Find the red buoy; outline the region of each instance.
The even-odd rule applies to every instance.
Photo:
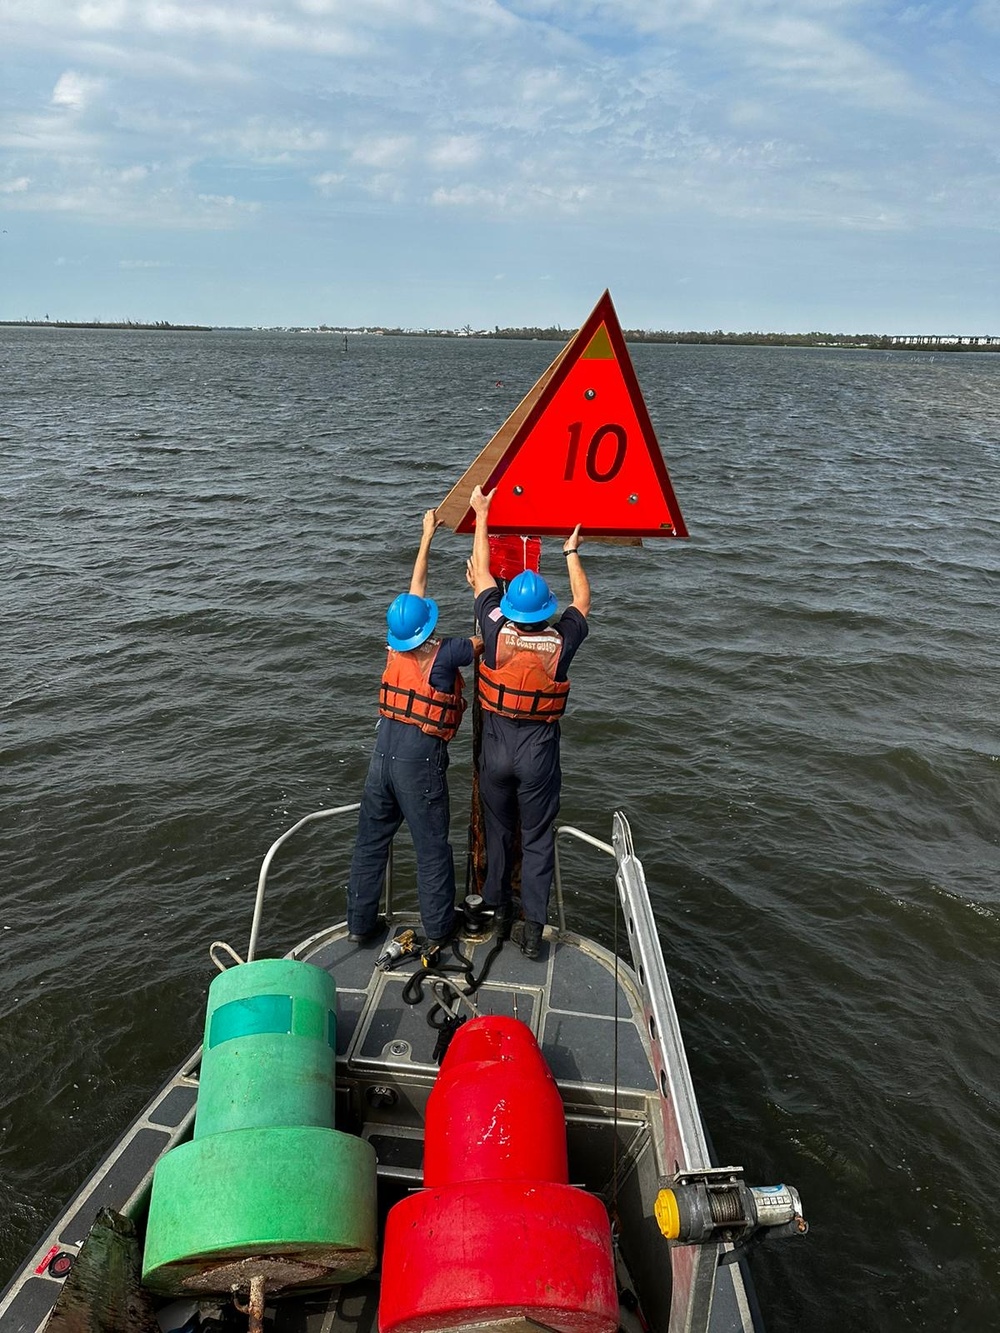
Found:
[[[525,570],[540,571],[541,543],[538,536],[499,535],[490,533],[489,540],[490,572],[493,578],[504,583],[508,582]]]
[[[599,1199],[568,1184],[564,1113],[556,1084],[530,1030],[515,1018],[493,1017],[470,1020],[456,1032],[428,1101],[425,1128],[425,1189],[399,1202],[388,1214],[383,1252],[379,1333],[438,1333],[464,1324],[527,1318],[565,1333],[615,1333],[619,1317],[609,1220]]]

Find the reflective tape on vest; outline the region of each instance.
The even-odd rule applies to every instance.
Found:
[[[430,685],[429,677],[441,645],[439,640],[430,640],[418,648],[403,652],[388,648],[386,667],[381,681],[379,711],[382,716],[417,726],[427,734],[448,742],[456,735],[466,705],[461,674],[456,672],[454,689],[451,693],[438,690]]]
[[[498,637],[495,669],[481,664],[479,674],[479,699],[484,710],[516,720],[554,722],[564,713],[570,686],[568,681],[556,681],[555,676],[563,645],[562,637],[553,628],[526,634],[509,624],[503,627]]]

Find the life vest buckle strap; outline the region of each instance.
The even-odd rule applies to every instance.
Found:
[[[462,676],[456,671],[454,690],[450,692],[438,691],[430,682],[430,674],[439,645],[435,644],[433,652],[423,653],[417,650],[401,654],[390,649],[380,688],[380,714],[388,718],[417,726],[427,734],[448,741],[454,737],[465,709]]]

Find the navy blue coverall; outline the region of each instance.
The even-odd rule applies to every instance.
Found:
[[[559,810],[561,782],[560,723],[509,719],[483,709],[479,767],[479,788],[482,800],[486,840],[487,872],[482,895],[489,906],[497,906],[510,900],[514,845],[518,816],[521,829],[521,890],[524,919],[545,924],[554,867],[554,822]],[[483,661],[490,669],[495,667],[498,634],[508,619],[500,610],[501,592],[493,586],[480,593],[474,605],[484,641]],[[589,632],[586,618],[572,605],[553,626],[564,640],[554,678],[566,681],[571,660]]]
[[[416,854],[418,903],[425,935],[431,940],[446,939],[453,928],[456,890],[453,853],[449,840],[450,811],[447,770],[449,760],[447,742],[422,731],[417,724],[380,716],[362,800],[348,887],[348,929],[361,936],[374,931],[390,845],[405,818]],[[428,681],[436,689],[450,693],[454,688],[456,671],[473,662],[473,645],[468,638],[443,638]]]

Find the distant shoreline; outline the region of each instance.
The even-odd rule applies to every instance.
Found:
[[[622,331],[627,342],[679,345],[841,348],[861,350],[904,351],[1000,351],[1000,335],[910,335],[854,334],[812,332],[808,334],[710,331],[656,331],[627,329]],[[289,333],[302,334],[313,333],[340,336],[432,337],[461,339],[547,341],[566,343],[575,331],[554,326],[546,328],[528,327],[474,330],[469,326],[459,330],[423,329],[369,326],[359,327],[327,326],[212,326],[169,322],[37,320],[0,320],[0,327],[121,331]]]
[[[25,320],[0,320],[0,327],[16,327],[78,329],[93,329],[117,331],[195,331],[213,332],[213,326],[174,324],[167,321],[160,321],[148,323],[137,321],[107,321]]]

